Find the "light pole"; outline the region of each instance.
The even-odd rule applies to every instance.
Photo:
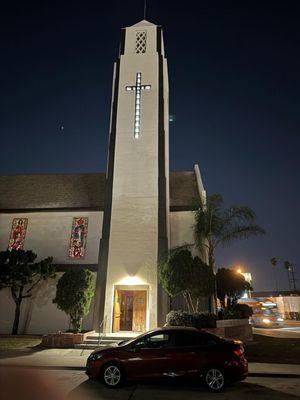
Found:
[[[285,261],[284,264],[284,266],[287,271],[289,286],[291,291],[294,290],[295,292],[297,291],[296,286],[296,282],[294,270],[294,265],[289,262],[290,261]]]

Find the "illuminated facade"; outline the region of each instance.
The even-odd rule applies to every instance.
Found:
[[[162,28],[146,21],[142,21],[137,24],[123,29],[119,56],[114,66],[107,169],[106,173],[0,176],[0,250],[11,248],[21,248],[33,250],[39,258],[52,257],[57,269],[57,279],[43,283],[33,298],[24,301],[20,323],[20,333],[40,334],[66,330],[69,326],[68,317],[53,304],[57,280],[66,270],[85,268],[92,270],[96,277],[95,294],[90,312],[83,322],[83,329],[104,330],[106,334],[130,332],[138,333],[165,324],[165,314],[169,311],[169,300],[158,281],[157,262],[170,248],[194,242],[193,227],[194,220],[193,205],[196,201],[205,202],[205,194],[198,166],[188,171],[169,172],[169,95],[167,62],[164,52]],[[10,333],[14,312],[14,304],[8,291],[0,290],[0,333]]]
[[[109,227],[104,224],[100,248],[98,277],[95,300],[94,321],[95,330],[105,318],[107,332],[130,331],[142,326],[146,329],[151,329],[165,322],[165,316],[168,311],[168,298],[158,284],[157,273],[157,260],[169,249],[169,190],[167,184],[169,180],[168,140],[168,123],[169,119],[168,102],[168,74],[161,28],[147,21],[143,21],[123,30],[119,59],[115,63],[113,83],[113,94],[111,116],[109,157],[107,174],[109,183],[105,194],[107,203],[104,212],[104,221],[109,219]],[[133,278],[136,284],[128,284]]]

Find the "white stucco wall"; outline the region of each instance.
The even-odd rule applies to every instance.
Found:
[[[271,299],[277,304],[279,312],[281,313],[284,318],[285,314],[292,313],[300,312],[300,296],[281,296],[279,297],[272,297]]]
[[[2,289],[0,292],[0,334],[10,334],[11,332],[14,318],[15,304],[12,299],[10,291],[7,289]],[[20,331],[21,333],[24,325],[24,313],[23,311],[26,306],[26,301],[25,299],[21,307],[20,325]]]
[[[99,244],[102,231],[102,212],[39,212],[37,213],[0,214],[0,250],[7,249],[13,218],[28,218],[28,224],[24,247],[24,249],[30,249],[37,253],[39,259],[52,256],[54,264],[97,264],[98,260]],[[38,292],[33,300],[24,300],[22,307],[19,330],[20,333],[42,334],[59,330],[63,331],[69,328],[69,318],[51,302],[55,296],[56,284],[61,272],[55,281],[51,281],[41,286]],[[78,260],[70,259],[68,255],[73,217],[81,217],[89,217],[85,258]],[[8,289],[4,289],[0,291],[0,333],[10,333],[12,326],[15,306]],[[92,312],[83,320],[83,329],[89,329],[92,327]]]
[[[172,248],[186,244],[193,244],[194,242],[193,226],[195,222],[194,220],[194,216],[193,212],[189,211],[180,211],[176,212],[171,212],[170,215],[170,247]]]
[[[99,246],[102,230],[102,226],[103,212],[39,212],[23,213],[13,214],[15,213],[0,214],[0,250],[7,250],[13,218],[28,218],[28,223],[26,236],[25,240],[24,249],[29,249],[37,253],[39,258],[44,258],[49,256],[53,256],[53,262],[65,264],[69,263],[86,264],[98,264],[98,258]],[[73,217],[82,217],[89,217],[88,224],[88,229],[85,258],[75,260],[68,257]]]
[[[63,311],[59,310],[52,300],[54,299],[56,292],[56,286],[57,282],[62,275],[62,273],[58,273],[56,279],[50,280],[41,284],[30,299],[24,299],[22,304],[19,331],[20,334],[45,334],[50,332],[65,331],[69,328],[69,318]],[[6,334],[11,333],[14,317],[15,305],[7,288],[0,291],[0,334]],[[90,311],[88,315],[83,320],[82,328],[87,330],[92,328],[92,316],[93,304],[91,304]]]

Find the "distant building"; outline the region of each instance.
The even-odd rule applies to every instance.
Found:
[[[243,272],[239,270],[238,269],[238,273],[239,273],[244,276],[245,280],[251,285],[252,288],[252,274],[249,272]],[[251,290],[246,290],[243,295],[242,298],[251,298]]]
[[[260,292],[253,292],[252,295],[253,297],[265,300],[268,299],[273,302],[277,304],[278,309],[282,316],[286,319],[295,319],[300,320],[300,291],[295,292],[289,291],[262,291]]]

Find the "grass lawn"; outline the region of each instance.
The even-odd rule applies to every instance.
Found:
[[[28,349],[36,346],[40,344],[41,343],[41,339],[37,338],[23,337],[0,337],[0,350],[1,352],[5,351],[20,350]]]
[[[274,338],[261,335],[253,335],[253,341],[245,344],[245,349],[246,357],[249,362],[283,363],[292,364],[300,364],[300,339],[282,338]]]

